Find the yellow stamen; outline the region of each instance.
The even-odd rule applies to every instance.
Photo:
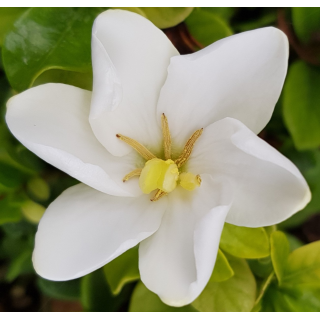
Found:
[[[123,179],[123,182],[125,182],[132,178],[132,177],[136,176],[140,176],[142,170],[143,169],[140,168],[136,169],[127,174]]]
[[[193,133],[193,134],[188,140],[184,148],[182,153],[179,157],[179,158],[175,160],[176,165],[177,163],[178,168],[182,166],[189,158],[196,142],[201,135],[203,131],[203,128],[201,128]]]
[[[168,121],[164,113],[163,113],[161,117],[162,130],[163,134],[164,144],[164,150],[165,158],[166,160],[171,159],[171,137],[169,128]]]
[[[158,200],[162,197],[167,194],[167,193],[159,189],[158,189],[156,193],[153,198],[150,199],[150,201],[154,202]]]
[[[128,144],[130,146],[138,152],[144,159],[149,160],[156,158],[156,156],[152,154],[149,150],[138,142],[133,139],[130,138],[122,135],[121,134],[117,134],[116,137]]]
[[[181,173],[179,177],[180,179],[180,186],[187,190],[191,191],[200,186],[201,182],[201,178],[199,175],[195,175],[191,173],[187,172],[188,173],[184,172],[186,173]]]

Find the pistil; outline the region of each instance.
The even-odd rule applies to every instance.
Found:
[[[139,175],[139,185],[142,191],[147,194],[155,190],[157,191],[154,196],[150,200],[154,202],[174,190],[179,182],[180,186],[187,190],[191,191],[200,186],[201,182],[200,176],[187,172],[180,173],[179,170],[186,162],[189,158],[196,142],[202,134],[203,129],[200,129],[194,132],[185,145],[182,154],[174,161],[170,158],[172,157],[171,144],[171,136],[167,119],[164,113],[161,117],[161,122],[163,137],[164,156],[165,160],[159,159],[154,155],[144,146],[135,140],[120,134],[115,135],[134,149],[147,161],[145,164],[144,168],[138,168],[130,172],[123,179],[123,183],[134,177]]]

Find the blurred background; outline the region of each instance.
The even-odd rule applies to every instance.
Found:
[[[136,248],[132,252],[131,269],[121,284],[113,284],[112,270],[104,269],[79,279],[67,282],[51,282],[38,277],[33,268],[31,259],[37,225],[47,206],[65,189],[77,183],[74,179],[44,162],[29,151],[12,136],[5,123],[6,102],[12,95],[42,83],[51,82],[62,82],[90,90],[92,82],[90,55],[90,43],[91,29],[94,18],[108,8],[34,8],[0,8],[0,311],[127,311],[138,279]],[[192,53],[220,39],[233,34],[267,26],[276,26],[286,34],[290,43],[289,70],[283,90],[271,120],[260,136],[296,164],[306,179],[312,191],[312,200],[306,208],[278,226],[297,247],[320,239],[320,31],[320,8],[185,8],[177,13],[167,10],[129,8],[129,10],[143,14],[161,28],[182,54]],[[54,50],[61,51],[59,57],[61,65],[59,69],[52,68],[58,61],[43,60],[43,56],[49,52],[55,37],[69,27],[72,33]],[[72,63],[64,58],[65,45],[75,34],[81,43],[80,50],[75,46],[67,49],[65,55],[72,54]],[[51,35],[47,32],[49,24],[54,29]],[[116,261],[116,267],[122,266],[121,261]],[[76,22],[69,26],[71,20]]]

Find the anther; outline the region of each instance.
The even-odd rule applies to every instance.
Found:
[[[203,129],[204,128],[201,128],[193,133],[193,134],[188,140],[184,148],[182,153],[175,161],[176,165],[177,163],[178,168],[182,166],[189,158],[193,149],[194,146],[199,137],[202,135]]]
[[[122,135],[120,134],[116,134],[116,137],[128,144],[130,146],[138,152],[144,159],[149,160],[156,158],[156,156],[151,153],[148,149],[138,142],[133,139],[130,138]]]
[[[161,117],[162,130],[163,134],[164,146],[164,152],[165,158],[166,160],[171,159],[171,137],[169,128],[168,121],[164,113],[163,113]]]
[[[138,168],[139,169],[136,169],[127,174],[123,179],[123,182],[125,182],[132,178],[132,177],[136,176],[140,176],[142,169]]]

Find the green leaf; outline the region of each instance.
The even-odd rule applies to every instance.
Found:
[[[285,272],[283,279],[283,284],[292,286],[301,285],[314,285],[320,288],[320,240],[298,248],[289,255]]]
[[[283,93],[283,112],[285,123],[293,138],[296,147],[300,150],[315,148],[319,147],[320,143],[320,108],[316,107],[320,104],[320,92],[319,88],[320,84],[320,70],[316,68],[309,66],[302,61],[293,62],[288,74]]]
[[[190,305],[179,308],[169,306],[163,303],[157,295],[147,289],[143,283],[139,282],[136,286],[131,298],[129,309],[130,312],[193,312],[197,311]]]
[[[232,277],[234,274],[234,272],[229,263],[228,260],[221,250],[219,248],[218,252],[213,272],[209,280],[209,282],[220,282],[225,281]]]
[[[5,38],[2,54],[4,67],[9,81],[13,88],[18,91],[22,91],[32,86],[36,78],[45,71],[51,69],[57,69],[70,71],[87,74],[91,72],[91,31],[93,22],[96,17],[102,10],[99,8],[31,8],[22,17],[15,22],[13,29]]]
[[[37,200],[44,201],[48,199],[50,195],[50,189],[46,181],[43,179],[39,177],[35,177],[28,181],[27,185],[27,189],[30,194]]]
[[[268,257],[257,259],[251,259],[247,261],[252,271],[257,277],[261,278],[265,278],[273,271],[273,267],[272,263],[271,258],[269,255]]]
[[[290,250],[291,252],[303,246],[304,244],[303,242],[294,236],[288,233],[285,233],[287,239],[289,243]]]
[[[272,282],[275,276],[274,272],[273,271],[260,283],[256,301],[255,300],[255,304],[252,310],[254,312],[259,312],[262,306],[262,299],[264,296],[266,292],[266,291]]]
[[[93,75],[91,71],[86,73],[76,72],[64,70],[55,69],[51,69],[45,71],[36,78],[32,86],[36,86],[47,83],[61,83],[78,87],[87,90],[92,90]]]
[[[244,312],[251,311],[254,306],[256,295],[256,281],[247,263],[244,259],[241,259],[230,256],[228,258],[230,265],[234,271],[235,275],[226,281],[215,283],[212,282],[207,284],[207,285],[201,294],[192,304],[197,310],[207,312]]]
[[[267,234],[264,228],[254,228],[240,227],[226,223],[225,223],[220,242],[220,246],[222,250],[235,256],[242,258],[253,259],[265,257],[270,254],[269,249],[269,239]]]
[[[140,277],[138,265],[138,246],[130,249],[121,255],[104,266],[103,269],[106,278],[113,294],[116,295],[120,293],[125,284],[139,279]]]
[[[13,24],[22,14],[24,12],[28,9],[26,8],[12,7],[1,7],[0,10],[0,48],[3,44],[3,42],[5,34],[13,27]]]
[[[128,296],[131,292],[130,287],[126,286],[126,290],[122,290],[121,294],[115,297],[113,295],[108,285],[102,269],[98,269],[82,278],[81,283],[81,300],[83,307],[85,311],[98,312],[116,311],[128,300]]]
[[[6,163],[5,162],[0,160],[0,184],[7,188],[12,189],[19,187],[27,178],[27,175],[23,172],[11,165]]]
[[[38,278],[37,280],[37,284],[40,289],[43,293],[49,297],[56,299],[63,300],[79,300],[80,298],[80,283],[81,283],[80,279],[77,279],[69,281],[50,281],[42,278]]]
[[[271,256],[274,269],[275,272],[278,279],[279,283],[282,283],[285,274],[285,270],[287,266],[287,263],[290,251],[289,243],[284,233],[280,231],[277,231],[272,234],[270,239],[271,249]]]
[[[22,213],[19,207],[20,206],[15,205],[12,201],[6,197],[6,198],[0,200],[0,225],[7,223],[11,223],[20,221],[22,217]]]
[[[36,224],[39,223],[39,222],[43,215],[46,209],[45,207],[31,200],[28,200],[24,202],[21,208],[23,214],[27,219],[29,221]]]
[[[222,19],[226,20],[230,20],[235,13],[237,8],[231,7],[201,7],[200,9],[211,13],[221,17]]]
[[[320,33],[320,8],[312,7],[294,7],[290,10],[292,10],[292,20],[294,29],[300,41],[304,43],[307,43],[314,38],[315,40]]]
[[[218,15],[210,11],[205,10],[201,8],[195,8],[191,15],[187,18],[185,22],[191,35],[204,46],[207,46],[216,41],[226,37],[232,35],[233,33],[231,29],[228,25],[226,21],[224,20]]]
[[[266,293],[263,299],[262,304],[262,311],[267,312],[273,311],[280,312],[315,312],[320,310],[320,289],[318,288],[309,289],[293,288],[278,288],[275,284],[271,284]]]
[[[175,26],[183,21],[189,16],[193,9],[194,8],[188,7],[147,7],[121,7],[120,9],[131,11],[139,14],[147,18],[160,29],[163,29]]]
[[[32,249],[29,249],[29,248],[24,251],[23,251],[16,257],[12,260],[8,268],[6,276],[6,280],[10,282],[16,279],[20,274],[33,273],[34,271],[32,264]]]

